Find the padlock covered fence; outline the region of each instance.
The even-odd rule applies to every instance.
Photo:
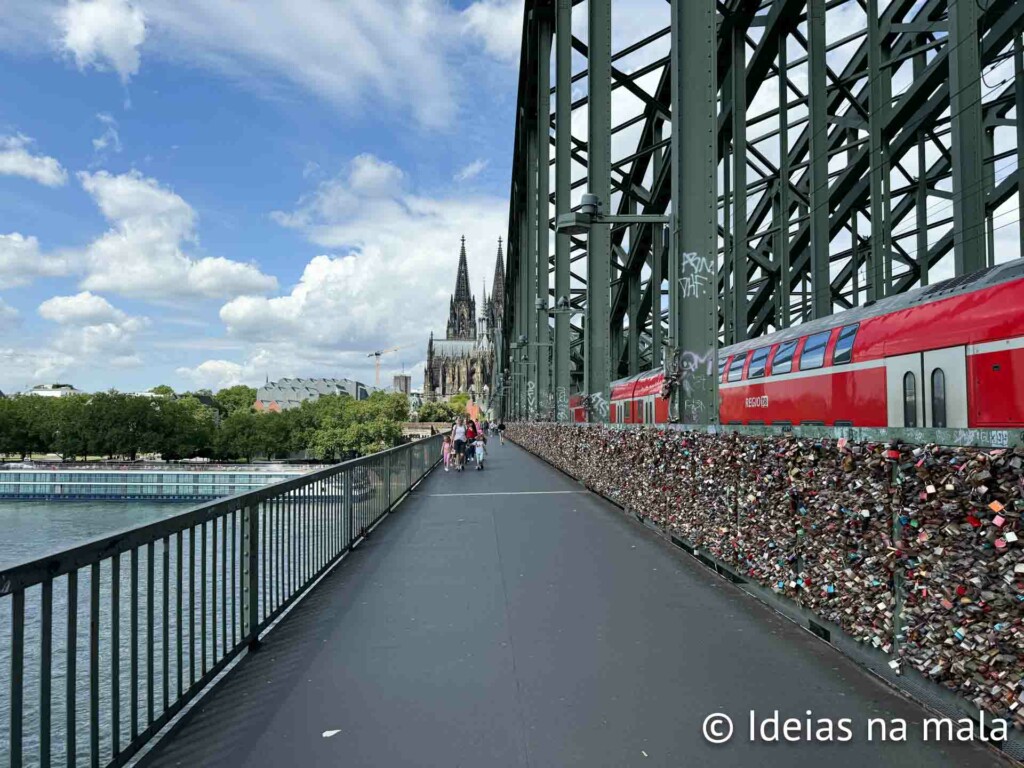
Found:
[[[125,764],[257,639],[388,512],[440,459],[442,437],[438,435],[196,507],[179,515],[0,571],[0,766],[115,766]]]
[[[988,712],[1024,729],[1024,504],[1024,450],[855,442],[845,439],[717,434],[659,429],[519,423],[507,428],[512,440],[629,511],[727,565],[739,575],[837,626],[851,638],[890,656],[894,666],[909,667]]]

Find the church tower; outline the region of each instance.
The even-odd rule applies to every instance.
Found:
[[[502,245],[502,240],[499,236],[494,277],[488,307],[488,327],[489,334],[492,339],[496,338],[497,329],[503,320],[504,306],[504,271]]]
[[[465,236],[461,240],[461,246],[455,293],[451,297],[449,318],[447,326],[447,340],[475,340],[477,336],[475,299],[470,294],[467,260],[465,248]]]

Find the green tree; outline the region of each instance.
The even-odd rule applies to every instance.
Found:
[[[243,385],[238,385],[219,390],[214,397],[221,410],[226,416],[239,411],[250,412],[255,402],[257,393],[256,389]]]
[[[458,393],[450,398],[449,403],[455,408],[456,408],[460,416],[465,415],[468,404],[470,399],[468,393]]]
[[[430,401],[422,404],[418,411],[418,417],[420,422],[441,422],[450,423],[456,420],[464,412],[449,403],[441,401]]]
[[[149,390],[151,394],[168,397],[173,397],[175,393],[174,389],[168,385],[163,384],[154,387]]]
[[[261,432],[262,427],[261,423],[262,415],[246,410],[237,410],[222,420],[217,437],[217,455],[223,458],[242,458],[249,462],[263,450],[264,442]]]

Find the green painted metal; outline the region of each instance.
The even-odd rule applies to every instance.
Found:
[[[13,624],[0,655],[10,660],[10,686],[0,693],[0,707],[12,713],[10,736],[14,766],[23,764],[24,723],[39,727],[39,765],[51,765],[54,746],[68,766],[78,761],[77,704],[81,688],[88,698],[88,743],[82,746],[91,766],[123,766],[261,635],[324,572],[333,565],[435,465],[440,453],[440,435],[202,506],[183,514],[0,571],[0,610],[10,608]],[[55,746],[51,732],[52,612],[54,580],[64,579],[67,591],[67,626],[63,652],[67,672],[61,697],[67,723]],[[85,570],[88,580],[88,669],[84,681],[76,668],[79,618],[78,577]],[[359,526],[352,523],[352,477],[362,472]],[[25,612],[25,592],[38,586],[41,592],[40,610]],[[24,674],[25,658],[38,661],[39,681]],[[155,650],[158,633],[162,640],[162,665],[158,674]],[[38,707],[25,706],[26,696],[39,693]],[[140,657],[140,630],[145,636],[145,664]],[[171,647],[176,640],[176,667],[172,672]],[[139,578],[141,556],[146,557],[144,577]],[[158,589],[162,596],[162,611],[155,607]],[[163,568],[156,568],[158,543]],[[285,565],[293,580],[284,582]],[[139,611],[146,610],[145,625]]]
[[[610,214],[611,193],[611,0],[588,0],[588,134],[587,173],[588,191],[597,197],[602,211]],[[589,231],[587,243],[587,279],[586,332],[584,336],[585,379],[584,390],[591,396],[607,393],[611,375],[610,346],[611,234],[607,226],[594,226]],[[607,411],[598,407],[591,410],[590,420],[607,421]]]
[[[714,0],[673,0],[671,7],[672,33],[671,43],[672,97],[674,114],[687,116],[672,122],[672,244],[676,256],[669,279],[678,286],[670,310],[673,345],[676,351],[679,381],[673,392],[673,409],[684,421],[709,424],[717,421],[717,379],[714,373],[718,321],[715,265],[717,249],[717,191],[716,16]]]
[[[810,274],[812,298],[811,305],[812,318],[830,315],[832,308],[829,266],[829,201],[827,107],[825,0],[808,0],[809,77],[810,141],[809,197],[810,213]]]
[[[536,130],[534,135],[537,155],[537,206],[535,215],[536,239],[536,262],[535,295],[539,308],[535,308],[533,316],[536,322],[535,343],[537,402],[537,413],[548,419],[553,406],[550,400],[552,376],[551,334],[549,327],[550,286],[549,265],[550,258],[549,231],[550,207],[549,172],[551,148],[550,132],[551,53],[553,25],[552,15],[546,9],[538,11],[536,20],[537,36]]]
[[[1013,40],[1014,79],[1014,98],[1016,118],[1015,124],[1016,132],[1016,145],[1017,165],[1018,169],[1024,168],[1024,25],[1016,31]],[[1024,224],[1018,227],[1018,239],[1019,253],[1024,257]],[[1018,182],[1018,211],[1024,211],[1024,186]]]
[[[950,123],[952,139],[952,169],[954,260],[956,275],[963,275],[985,267],[984,228],[985,211],[984,167],[982,159],[981,70],[978,36],[978,0],[949,0],[949,46]]]
[[[527,144],[526,151],[528,167],[527,174],[523,240],[521,246],[522,269],[524,277],[522,306],[526,347],[521,351],[525,385],[525,416],[529,419],[537,418],[538,342],[537,312],[534,304],[538,289],[537,271],[538,209],[538,131],[537,118],[528,116]]]
[[[748,325],[747,274],[748,269],[747,202],[747,151],[746,26],[744,17],[733,17],[732,34],[731,88],[733,125],[732,134],[733,198],[732,205],[734,226],[732,230],[731,243],[733,288],[732,295],[732,342],[746,341]]]

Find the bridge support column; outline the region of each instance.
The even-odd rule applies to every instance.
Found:
[[[537,205],[535,218],[536,246],[536,305],[533,316],[536,321],[536,351],[537,413],[541,419],[547,421],[552,418],[550,397],[551,387],[552,346],[548,312],[550,287],[550,226],[550,110],[552,18],[548,11],[539,9],[536,21],[537,47],[537,67],[536,130],[534,134],[537,157]]]
[[[948,47],[951,132],[954,257],[955,274],[963,275],[985,267],[985,218],[982,114],[981,73],[978,31],[978,0],[950,0]]]
[[[819,318],[831,314],[832,303],[829,264],[829,204],[827,110],[827,82],[825,0],[808,0],[809,76],[809,130],[810,166],[809,171],[811,295],[811,318]]]
[[[611,0],[588,0],[588,151],[587,155],[588,191],[597,197],[603,213],[610,214],[611,180]],[[584,389],[593,406],[595,397],[607,398],[610,380],[610,314],[611,234],[608,225],[590,227],[588,238],[587,273],[587,306],[584,342],[585,376]],[[608,418],[606,411],[591,407],[589,421],[604,421]]]
[[[672,0],[671,9],[672,180],[671,211],[670,327],[680,373],[673,409],[682,423],[717,424],[717,382],[715,360],[717,345],[717,156],[716,9],[714,0]]]
[[[520,250],[522,261],[524,295],[522,303],[524,331],[527,338],[527,345],[523,351],[526,357],[524,362],[525,374],[527,419],[536,419],[538,402],[539,357],[538,314],[536,307],[536,298],[538,294],[538,247],[540,224],[538,217],[538,197],[540,124],[537,116],[528,114],[525,121],[526,131],[527,180],[525,205],[521,215],[524,225],[524,236]],[[536,37],[532,44],[536,52]]]
[[[571,126],[572,100],[571,87],[572,65],[572,0],[558,0],[556,21],[556,126],[555,177],[556,217],[569,212],[571,207]],[[568,421],[570,416],[568,408],[570,384],[570,312],[563,305],[555,315],[555,330],[553,356],[556,417],[558,421]],[[570,272],[570,234],[558,231],[555,238],[555,302],[562,300],[571,301]]]
[[[887,123],[890,110],[891,76],[886,59],[887,43],[882,29],[878,0],[868,0],[867,13],[869,97],[869,148],[872,159],[869,172],[871,231],[869,266],[867,270],[868,298],[876,301],[888,295],[891,276],[891,231],[889,193],[889,170],[888,155],[883,136],[883,128]],[[927,259],[927,253],[918,255],[919,259]]]

